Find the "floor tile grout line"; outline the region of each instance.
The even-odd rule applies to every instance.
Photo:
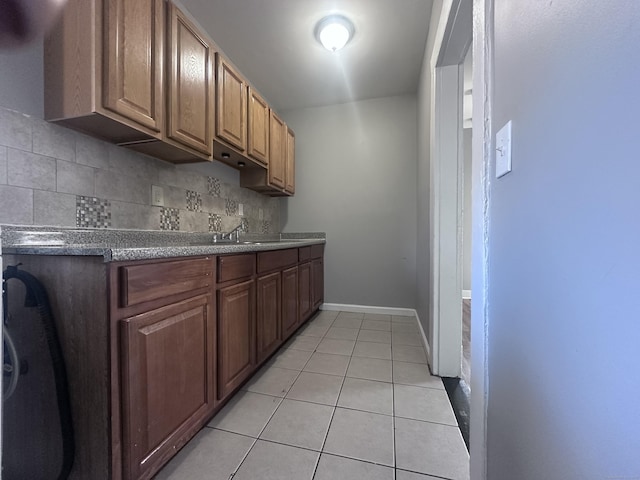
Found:
[[[327,430],[324,436],[320,452],[317,459],[311,479],[312,480],[316,477],[317,471],[326,443],[335,415],[337,409],[337,405],[343,388],[346,377],[346,371],[348,371],[349,366],[351,362],[352,356],[351,355],[342,381],[338,395],[336,399],[336,403],[333,407],[333,409]],[[355,343],[354,346],[355,349]]]
[[[403,468],[397,468],[394,470],[399,470],[403,472],[413,473],[422,476],[428,476],[432,477],[436,479],[447,480],[456,480],[449,477],[443,477],[439,475],[415,471],[416,470],[411,470]]]
[[[395,480],[396,476],[397,468],[398,464],[397,459],[396,431],[396,401],[394,376],[393,363],[393,331],[392,333],[391,355],[392,361],[392,422],[393,430],[392,428],[393,440],[393,459],[394,471],[393,475]]]
[[[232,479],[238,472],[243,464],[250,453],[254,448],[263,433],[284,401],[287,395],[303,371],[299,371],[298,374],[282,397],[275,397],[280,399],[277,406],[267,420],[255,439],[252,445],[249,449],[236,469],[231,476]],[[279,368],[269,364],[268,369],[275,368]],[[308,363],[311,357],[310,356],[304,366]],[[254,393],[260,393],[258,392],[251,392]]]

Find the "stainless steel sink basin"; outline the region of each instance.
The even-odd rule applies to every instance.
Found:
[[[281,242],[280,240],[265,240],[263,241],[244,241],[240,242],[241,244],[250,245],[272,244],[282,243]]]

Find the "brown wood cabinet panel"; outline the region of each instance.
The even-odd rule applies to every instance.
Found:
[[[212,155],[212,141],[214,101],[213,90],[213,50],[210,42],[186,17],[175,5],[169,2],[168,43],[169,47],[168,62],[168,117],[167,136],[172,139],[208,155]]]
[[[2,257],[5,266],[21,264],[20,270],[28,271],[40,280],[47,291],[66,367],[75,439],[75,456],[70,479],[112,480],[120,478],[119,474],[121,467],[117,453],[110,455],[112,436],[118,434],[117,427],[119,422],[112,426],[113,418],[119,419],[119,406],[112,406],[116,414],[111,414],[110,395],[111,374],[109,364],[109,327],[106,265],[101,257],[70,256],[10,255],[5,253]],[[4,428],[4,440],[9,441],[14,430],[18,435],[25,426],[23,422],[15,422],[16,418],[6,419],[9,413],[19,416],[19,411],[12,409],[11,402],[21,398],[21,393],[28,392],[31,385],[36,388],[36,394],[31,396],[18,408],[28,414],[30,408],[42,410],[43,406],[39,401],[42,394],[51,395],[51,391],[46,391],[36,377],[28,373],[20,379],[18,389],[24,389],[3,403]],[[9,313],[12,303],[17,301],[22,313],[24,299],[21,282],[9,280],[9,303],[4,307]],[[26,472],[22,470],[22,475],[10,477],[10,470],[3,470],[3,478],[42,478],[43,471]],[[19,341],[19,332],[22,327],[31,328],[31,323],[14,315],[14,319],[25,325],[14,325],[14,341]],[[54,454],[56,459],[60,459],[60,449],[56,448]],[[33,321],[40,322],[37,312],[33,312]],[[28,348],[33,348],[37,344],[35,339],[29,343]],[[52,362],[45,350],[45,362]],[[33,334],[32,329],[24,339],[30,339]],[[36,453],[45,456],[45,449]],[[53,416],[58,414],[54,407]]]
[[[202,295],[195,298],[139,315],[121,322],[122,348],[122,382],[125,478],[135,479],[155,473],[189,438],[189,432],[200,428],[199,420],[206,418],[212,411],[215,399],[214,367],[215,325],[210,310],[210,296]]]
[[[323,257],[324,251],[324,244],[317,244],[309,247],[310,249],[310,258],[314,259],[321,258]]]
[[[299,263],[303,263],[311,259],[311,248],[312,247],[309,246],[305,247],[301,247],[297,250],[299,250]]]
[[[298,269],[299,273],[299,317],[301,323],[308,319],[312,312],[313,305],[312,292],[312,271],[311,262],[307,262],[299,265]]]
[[[217,93],[216,100],[216,136],[244,152],[246,147],[246,126],[245,117],[247,109],[246,90],[246,82],[224,57],[218,53],[216,57],[217,72],[216,77],[216,89]]]
[[[269,106],[266,102],[250,85],[248,88],[248,134],[247,141],[248,143],[247,154],[265,166],[268,166],[269,160],[269,125],[270,111]]]
[[[164,2],[160,0],[104,0],[104,44],[103,101],[104,107],[154,131],[160,132],[163,127],[163,73],[164,35]]]
[[[252,373],[256,363],[255,353],[256,349],[255,338],[255,283],[253,279],[239,284],[219,289],[218,294],[218,313],[217,317],[218,331],[218,397],[221,401],[227,396],[247,378]]]
[[[298,294],[299,283],[298,278],[298,266],[282,271],[282,338],[284,342],[295,330],[299,323],[298,306],[299,295]]]
[[[255,273],[256,265],[256,258],[255,254],[241,254],[237,255],[218,256],[218,282],[220,283],[250,277]]]
[[[285,192],[293,195],[295,192],[295,136],[293,131],[287,127],[286,142],[286,153],[285,157],[286,161],[285,168]]]
[[[294,265],[298,262],[298,254],[297,249],[288,249],[284,250],[279,250],[263,252],[259,252],[257,255],[257,273],[260,274],[275,270],[281,270],[284,268]]]
[[[313,310],[317,309],[323,302],[324,298],[324,278],[323,259],[322,258],[318,259],[314,259],[312,262],[312,306]]]
[[[205,259],[196,259],[194,260],[183,260],[135,265],[119,267],[120,291],[119,307],[126,307],[157,299],[164,298],[168,296],[188,292],[213,285],[213,273],[211,269],[211,262]]]
[[[284,189],[285,185],[285,172],[286,136],[286,124],[271,110],[270,119],[270,144],[269,165],[268,174],[269,184],[280,189]]]
[[[257,362],[260,363],[265,359],[281,345],[282,341],[281,312],[282,279],[280,271],[263,277],[259,277],[256,282],[257,296],[257,310],[256,314],[257,332]]]

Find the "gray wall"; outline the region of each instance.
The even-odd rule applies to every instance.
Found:
[[[529,0],[495,0],[495,77],[492,127],[495,133],[508,119],[513,121],[513,173],[490,183],[488,296],[488,477],[492,480],[589,479],[640,478],[640,461],[638,436],[640,385],[640,295],[635,291],[640,282],[640,223],[638,219],[640,164],[638,160],[640,63],[637,56],[640,43],[640,1],[565,0],[560,2],[533,2]]]
[[[31,115],[43,117],[43,100],[44,96],[43,81],[43,46],[41,40],[35,40],[33,43],[15,50],[0,50],[0,105],[15,110]]]
[[[402,96],[363,101],[326,107],[295,110],[283,112],[283,118],[296,132],[296,196],[282,200],[281,222],[284,231],[325,231],[327,235],[325,258],[325,302],[378,306],[415,308],[416,256],[416,178],[417,112],[415,96]]]

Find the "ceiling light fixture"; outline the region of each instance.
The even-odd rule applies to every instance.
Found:
[[[319,21],[316,27],[316,36],[319,42],[328,50],[334,52],[344,47],[354,35],[354,27],[352,22],[344,16],[338,15],[330,15]]]

